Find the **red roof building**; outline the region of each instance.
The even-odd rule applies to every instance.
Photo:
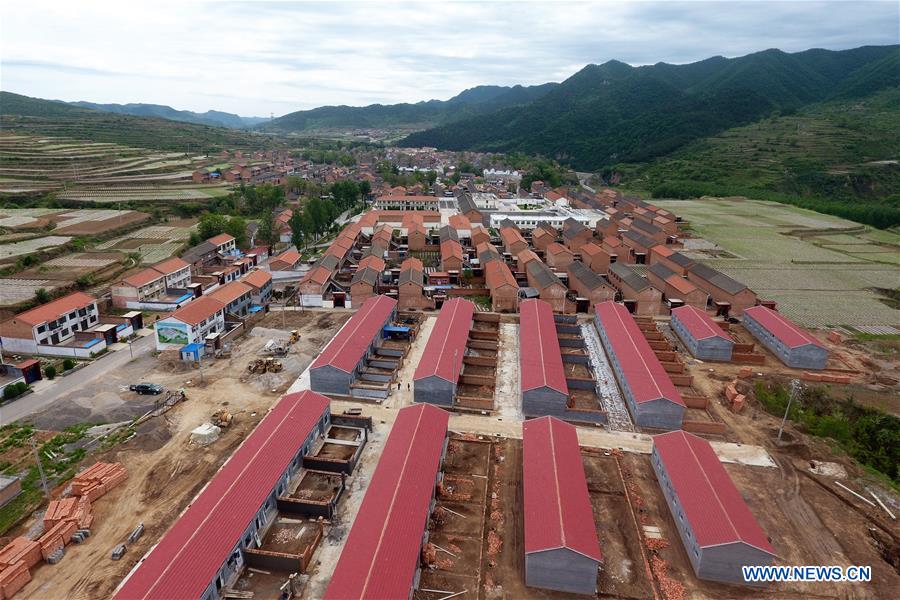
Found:
[[[742,565],[766,565],[772,562],[775,551],[741,494],[720,462],[709,442],[692,434],[680,430],[654,436],[651,462],[695,571],[699,578],[735,583],[745,583],[741,571]]]
[[[824,345],[809,333],[795,324],[780,313],[767,307],[759,305],[744,310],[743,323],[749,332],[789,367],[809,369],[823,369],[827,366],[828,352]]]
[[[639,426],[662,429],[680,429],[685,405],[680,395],[631,315],[623,305],[610,301],[595,305],[595,324],[635,423]]]
[[[463,361],[475,310],[473,302],[461,298],[454,298],[444,303],[429,337],[414,374],[414,401],[425,402],[446,406],[453,405],[457,382],[463,370]]]
[[[361,364],[368,355],[380,342],[383,327],[389,324],[396,314],[397,301],[384,295],[376,295],[367,299],[359,309],[332,339],[310,366],[311,388],[319,392],[350,395],[350,387]]]
[[[672,310],[671,328],[685,345],[692,355],[702,360],[731,361],[734,344],[734,340],[725,330],[704,311],[690,305],[686,305]]]
[[[573,593],[596,594],[598,566],[602,559],[595,523],[575,427],[556,418],[548,416],[523,422],[523,467],[526,585]]]
[[[409,598],[416,579],[422,544],[445,450],[449,414],[434,406],[424,404],[400,409],[334,571],[324,597],[328,600],[367,599],[377,600]]]
[[[550,411],[538,409],[545,403],[561,404],[565,406],[568,390],[552,308],[549,303],[536,299],[520,301],[520,373],[523,408],[526,414],[545,414]]]
[[[114,597],[118,600],[161,599],[173,600],[218,597],[217,589],[224,588],[237,573],[231,558],[235,547],[246,547],[253,543],[251,535],[245,535],[249,528],[254,534],[261,526],[254,522],[263,509],[274,505],[279,483],[298,468],[297,458],[306,443],[322,433],[330,417],[328,399],[310,390],[282,397],[198,495],[162,538],[135,567],[119,587]]]

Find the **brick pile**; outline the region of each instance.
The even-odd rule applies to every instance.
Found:
[[[0,600],[8,600],[31,580],[30,570],[43,560],[47,561],[50,556],[62,549],[70,542],[73,534],[80,529],[90,529],[93,522],[92,502],[123,482],[128,474],[120,463],[97,463],[76,476],[72,484],[73,497],[50,501],[43,518],[44,532],[36,541],[21,536],[16,538],[0,550]]]
[[[737,380],[734,380],[727,385],[725,389],[725,396],[731,403],[731,407],[734,412],[738,413],[743,410],[746,400],[745,395],[739,393],[737,389]]]
[[[803,372],[799,378],[805,381],[810,381],[845,384],[850,382],[850,375],[836,375],[824,373]]]
[[[117,463],[106,463],[98,462],[76,476],[72,484],[72,492],[73,496],[85,497],[92,502],[123,482],[127,477],[127,473],[122,465]]]

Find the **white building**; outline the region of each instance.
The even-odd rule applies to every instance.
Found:
[[[100,317],[96,298],[82,292],[76,292],[20,314],[0,324],[0,344],[5,352],[28,354],[41,354],[67,356],[89,356],[107,347],[103,340],[94,338],[78,341],[74,339],[77,332],[83,332],[99,324]]]
[[[490,214],[490,226],[498,230],[501,222],[508,219],[521,229],[534,229],[538,223],[546,222],[556,229],[562,229],[565,220],[571,218],[593,230],[599,221],[608,219],[608,215],[602,211],[590,209],[574,209],[563,206],[549,206],[538,210],[528,211],[501,211]]]
[[[165,319],[155,322],[156,350],[180,349],[186,345],[196,343],[204,343],[206,336],[215,333],[219,333],[225,331],[225,307],[222,302],[207,296],[202,296],[189,304],[177,310]]]

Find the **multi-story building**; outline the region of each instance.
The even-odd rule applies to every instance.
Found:
[[[208,296],[202,296],[196,300],[172,313],[169,317],[160,320],[155,323],[156,346],[158,350],[179,349],[190,344],[203,344],[207,336],[214,333],[222,333],[225,329],[225,305],[221,302]]]
[[[19,314],[0,324],[0,344],[6,352],[29,354],[61,354],[53,351],[53,347],[67,342],[73,338],[77,332],[89,329],[99,324],[100,316],[96,298],[81,292],[76,292]]]

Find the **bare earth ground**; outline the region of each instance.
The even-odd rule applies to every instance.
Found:
[[[175,372],[167,364],[145,365],[128,368],[147,373],[145,379],[173,388],[186,387],[188,399],[162,416],[146,422],[133,439],[101,455],[92,455],[86,464],[98,460],[121,461],[130,474],[126,482],[95,503],[95,523],[92,536],[84,545],[67,546],[65,559],[57,566],[45,565],[33,572],[33,579],[17,597],[45,600],[68,598],[107,598],[130,569],[170,526],[187,504],[261,419],[283,390],[272,393],[253,383],[240,381],[247,363],[265,342],[265,338],[248,335],[237,342],[231,359],[218,360],[204,368],[205,384],[201,385],[194,370]],[[300,329],[301,340],[283,363],[294,362],[293,373],[285,373],[284,389],[312,360],[324,344],[351,314],[298,312],[286,314],[287,330]],[[190,431],[207,420],[212,412],[224,406],[235,415],[234,426],[223,430],[219,440],[203,449],[187,445]],[[86,416],[84,407],[73,408],[74,401],[61,401],[35,420],[46,425],[82,420],[103,410],[95,404]],[[124,558],[117,562],[108,559],[112,548],[123,541],[138,522],[144,522],[146,530],[141,539],[129,548]],[[281,314],[267,315],[260,326],[281,328]],[[26,521],[15,534],[26,530],[33,524]]]

